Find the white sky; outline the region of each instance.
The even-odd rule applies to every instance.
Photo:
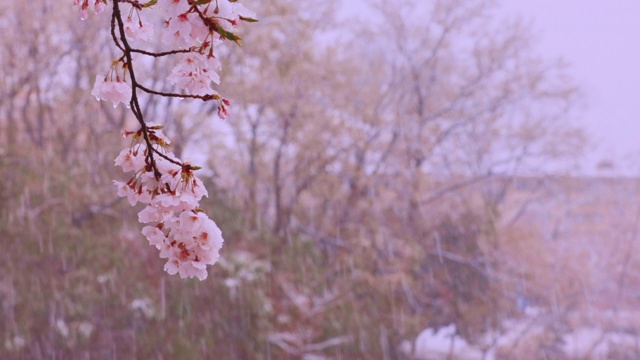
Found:
[[[590,151],[585,158],[582,171],[594,173],[596,163],[604,159],[614,160],[616,173],[637,174],[640,165],[640,0],[500,0],[500,16],[518,16],[531,23],[537,52],[550,60],[561,58],[570,65],[569,72],[583,91],[586,108],[581,114],[580,121],[593,140]],[[346,13],[355,14],[363,9],[357,0],[347,0],[345,6]]]

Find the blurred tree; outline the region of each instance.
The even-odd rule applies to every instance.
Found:
[[[562,64],[550,62],[535,55],[527,28],[518,21],[499,20],[492,1],[461,1],[405,2],[383,1],[376,3],[365,16],[373,22],[342,24],[331,22],[336,17],[325,15],[332,2],[299,5],[282,0],[262,3],[264,41],[234,57],[230,83],[243,110],[231,120],[235,142],[225,155],[230,165],[222,181],[242,197],[254,228],[259,228],[261,215],[275,234],[313,241],[325,251],[332,267],[356,259],[358,269],[377,277],[382,288],[402,289],[409,312],[423,313],[436,324],[457,323],[465,334],[479,334],[505,306],[496,299],[509,293],[495,264],[500,253],[495,236],[500,205],[512,178],[521,173],[541,170],[578,156],[584,137],[569,121],[578,92],[567,77]],[[451,255],[441,271],[414,270],[443,256],[441,250]],[[436,296],[430,308],[415,302],[415,295],[424,300]],[[452,292],[448,302],[437,289]],[[443,232],[441,249],[433,240]],[[478,309],[480,316],[469,314],[462,309]],[[425,277],[432,279],[425,287]]]

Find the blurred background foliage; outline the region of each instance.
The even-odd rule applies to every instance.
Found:
[[[455,325],[459,335],[476,344],[487,331],[499,330],[504,319],[522,316],[522,300],[564,316],[569,310],[601,301],[588,291],[579,253],[572,258],[550,260],[558,244],[543,235],[547,227],[516,221],[530,200],[511,202],[509,195],[525,174],[561,173],[579,155],[585,136],[569,123],[579,94],[561,65],[536,56],[526,27],[517,21],[497,18],[492,1],[378,1],[367,6],[365,22],[344,17],[340,1],[247,0],[245,4],[259,14],[260,22],[243,27],[244,48],[229,46],[218,54],[224,66],[222,94],[233,99],[232,117],[223,123],[216,118],[213,106],[206,103],[144,98],[146,119],[165,124],[177,155],[207,165],[202,175],[211,194],[204,206],[226,237],[220,264],[212,267],[207,281],[181,280],[163,273],[161,260],[140,233],[136,210],[117,198],[110,180],[124,178],[113,166],[113,158],[126,145],[119,133],[135,124],[128,110],[97,102],[89,94],[95,75],[106,71],[114,54],[108,32],[108,14],[80,21],[70,3],[10,0],[0,3],[0,67],[4,75],[0,87],[0,274],[0,356],[4,359],[287,359],[409,359],[399,344],[415,338],[424,328]],[[146,71],[144,82],[162,90],[171,64],[159,62]],[[536,349],[553,355],[552,338]],[[542,175],[534,176],[543,184],[525,194],[548,188]]]

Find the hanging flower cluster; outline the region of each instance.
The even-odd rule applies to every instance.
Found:
[[[206,265],[212,265],[217,261],[223,241],[221,232],[217,226],[199,207],[199,200],[208,194],[202,182],[193,172],[199,168],[180,161],[171,153],[166,150],[169,140],[162,132],[160,125],[147,124],[147,133],[154,148],[161,155],[155,161],[157,171],[161,174],[158,179],[153,168],[148,162],[149,149],[143,139],[143,131],[125,132],[125,136],[132,139],[131,147],[123,150],[115,160],[116,165],[121,167],[124,172],[133,174],[127,182],[113,181],[118,188],[118,195],[127,198],[132,207],[141,202],[147,206],[138,214],[139,222],[152,225],[143,228],[142,232],[147,238],[150,244],[160,250],[160,257],[166,259],[165,270],[170,274],[179,273],[182,278],[196,276],[203,281],[207,276]]]
[[[134,0],[74,0],[74,5],[79,7],[81,19],[87,19],[90,6],[96,14],[102,13],[107,5],[112,4],[111,33],[115,46],[122,51],[122,56],[112,62],[106,76],[97,75],[92,92],[96,99],[111,101],[115,108],[120,102],[130,107],[140,126],[138,130],[123,133],[131,141],[130,146],[120,153],[114,162],[126,173],[133,173],[127,182],[114,181],[120,197],[126,197],[132,206],[141,203],[147,205],[138,215],[138,221],[146,225],[141,232],[160,252],[160,257],[167,260],[164,269],[170,274],[179,274],[182,278],[197,277],[203,281],[207,276],[206,266],[216,263],[223,241],[221,231],[199,206],[199,200],[208,194],[202,182],[195,174],[199,167],[180,160],[167,149],[171,141],[162,133],[162,126],[147,122],[143,117],[137,94],[139,90],[157,96],[199,99],[204,101],[217,100],[218,116],[223,120],[229,115],[230,101],[222,97],[212,88],[212,84],[219,84],[221,65],[215,54],[215,48],[229,40],[239,44],[242,39],[234,32],[240,21],[255,22],[255,16],[236,0],[151,0],[145,3]],[[178,88],[180,92],[161,92],[143,86],[136,77],[132,54],[140,54],[156,58],[171,56],[181,57],[166,79]],[[133,43],[157,43],[159,38],[168,51],[156,52],[133,47]],[[156,25],[151,19],[161,19]]]

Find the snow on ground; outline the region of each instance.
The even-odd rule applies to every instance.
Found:
[[[609,359],[613,356],[629,355],[640,356],[640,337],[634,334],[622,331],[618,329],[608,331],[596,326],[589,326],[577,327],[572,330],[568,328],[560,333],[551,326],[552,317],[540,311],[528,312],[522,319],[512,319],[504,321],[502,331],[494,331],[486,333],[476,344],[470,344],[463,338],[458,336],[455,325],[449,325],[438,329],[428,328],[422,331],[413,343],[405,340],[400,346],[400,351],[409,357],[418,360],[456,359],[461,360],[494,360],[499,358],[499,354],[521,355],[537,351],[539,346],[548,345],[551,340],[559,356],[570,359]],[[625,313],[619,313],[621,317],[627,318]]]

